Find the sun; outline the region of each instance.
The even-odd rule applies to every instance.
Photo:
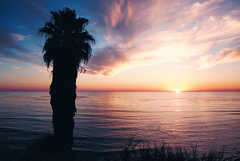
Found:
[[[181,89],[180,88],[176,88],[175,91],[177,93],[181,93]]]

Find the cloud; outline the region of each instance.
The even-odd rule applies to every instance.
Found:
[[[30,40],[26,43],[23,41],[32,37],[31,35],[36,36],[39,27],[39,24],[43,24],[45,20],[49,19],[49,13],[44,6],[48,2],[45,0],[37,0],[33,1],[29,0],[22,0],[20,4],[18,0],[14,0],[10,1],[5,1],[1,2],[1,6],[0,7],[2,12],[1,17],[2,19],[6,20],[7,23],[1,25],[0,30],[0,56],[4,62],[7,59],[15,60],[27,63],[36,64],[41,64],[41,58],[39,58],[39,55],[36,50],[37,49],[27,48],[26,45],[29,45],[29,42],[31,43],[30,45],[35,46],[35,41],[30,42]],[[20,29],[23,34],[17,33]],[[36,41],[39,38],[34,37]]]
[[[200,63],[200,68],[198,69],[205,69],[210,68],[219,64],[231,63],[232,62],[240,61],[240,46],[239,48],[227,49],[222,50],[216,54],[209,54],[202,57],[201,56]]]
[[[163,9],[164,11],[168,4],[169,5],[170,5],[175,1],[171,0],[166,1],[164,0],[148,0],[150,1],[142,0],[116,0],[106,3],[105,4],[106,8],[103,17],[104,17],[103,21],[105,22],[106,33],[105,34],[106,37],[114,37],[111,39],[116,39],[121,42],[125,44],[126,44],[133,39],[136,35],[149,29],[149,27],[160,21],[161,20],[154,16],[161,14]]]
[[[108,75],[126,67],[148,64],[158,64],[164,62],[185,62],[195,58],[195,62],[201,57],[210,53],[217,53],[225,47],[225,44],[231,44],[235,40],[240,39],[239,27],[240,29],[239,9],[235,7],[228,9],[226,4],[230,0],[193,0],[189,1],[169,0],[102,0],[99,4],[94,0],[90,0],[87,2],[83,1],[79,3],[84,6],[84,12],[89,10],[90,20],[96,25],[92,25],[91,30],[95,30],[97,42],[97,46],[94,50],[94,55],[89,63],[89,74],[99,74]],[[0,56],[5,58],[19,60],[25,62],[36,64],[40,64],[41,54],[31,51],[20,45],[20,41],[25,40],[28,36],[10,32],[0,32]],[[16,7],[18,1],[14,0],[13,3],[17,9],[12,15],[19,14],[19,20],[27,25],[32,24],[35,28],[42,21],[48,19],[48,14],[44,8],[46,1],[36,0],[38,1],[23,0],[20,6]],[[36,20],[31,18],[36,16]],[[215,48],[214,52],[211,50]]]
[[[26,63],[28,63],[36,65],[42,65],[42,61],[41,61],[42,59],[41,54],[37,53],[34,53],[30,52],[26,53],[20,52],[16,53],[6,50],[0,50],[0,57],[4,59],[1,60],[4,61],[9,59],[10,60],[14,60]]]
[[[43,66],[35,65],[31,66],[34,67],[32,68],[36,70],[35,71],[42,73],[44,73],[48,71],[52,71],[52,67],[51,66],[49,70],[46,66],[41,65]]]
[[[147,62],[149,64],[155,64],[165,62],[185,62],[195,57],[195,59],[207,54],[214,48],[218,47],[220,51],[222,45],[228,43],[233,43],[233,41],[240,38],[239,27],[240,29],[240,20],[235,17],[236,11],[226,12],[218,14],[223,7],[222,4],[225,0],[211,0],[187,2],[180,2],[176,0],[172,0],[168,1],[164,0],[157,0],[141,1],[115,0],[107,3],[103,3],[105,7],[101,21],[104,21],[105,32],[103,32],[104,38],[107,42],[104,47],[96,49],[95,56],[89,64],[91,74],[100,74],[108,75],[121,68],[132,65],[142,65]]]
[[[11,69],[16,70],[20,70],[22,68],[18,66],[13,65],[15,66],[11,66]]]
[[[40,54],[32,52],[32,51],[28,49],[23,47],[24,46],[19,45],[18,41],[21,41],[25,39],[30,36],[21,35],[21,34],[2,32],[0,30],[0,57],[6,59],[11,59],[16,60],[27,63],[37,64],[41,64],[40,59],[41,61]]]
[[[30,51],[25,48],[21,46],[17,43],[18,40],[22,40],[26,37],[24,35],[16,34],[9,33],[0,31],[0,53],[2,50],[13,49],[18,50],[18,51],[22,52],[26,52]]]
[[[30,37],[31,36],[27,36],[20,34],[12,33],[11,35],[14,40],[16,41],[20,41],[25,40],[25,39]]]
[[[235,38],[240,37],[239,29],[240,27],[240,21],[228,15],[220,17],[212,16],[208,16],[210,17],[206,19],[198,29],[196,29],[196,32],[194,36],[196,37],[195,40],[199,42],[200,41],[212,41],[217,40],[215,41],[222,40],[227,40],[227,39],[235,37]]]
[[[125,53],[123,49],[107,47],[97,51],[98,52],[94,54],[96,55],[90,60],[89,65],[90,69],[88,72],[88,73],[93,74],[99,74],[108,75],[112,73],[114,68],[115,68],[129,61],[128,59],[129,59],[127,55],[123,54]]]

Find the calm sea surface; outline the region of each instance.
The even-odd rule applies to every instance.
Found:
[[[223,149],[227,152],[233,152],[240,149],[240,92],[184,92],[180,93],[168,92],[79,92],[77,99],[77,108],[78,112],[75,118],[74,145],[74,149],[96,151],[107,151],[120,150],[131,138],[158,143],[167,143],[176,146],[190,146],[198,144],[201,150],[207,150],[215,148]],[[31,144],[33,140],[52,133],[51,116],[51,110],[48,92],[0,92],[0,148],[22,149]]]

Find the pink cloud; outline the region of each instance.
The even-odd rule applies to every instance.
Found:
[[[30,36],[21,35],[23,34],[12,33],[11,35],[15,40],[20,41],[24,40]]]
[[[111,27],[115,27],[119,24],[117,23],[120,23],[123,18],[122,10],[123,8],[124,0],[119,0],[115,1],[112,1],[110,5],[109,6],[108,10],[109,14],[107,15],[105,15],[105,19],[106,23],[111,25]]]
[[[21,68],[21,67],[13,65],[12,67],[11,65],[11,69],[16,70],[20,70]]]
[[[218,16],[216,10],[221,10],[221,2],[224,0],[217,0],[195,1],[192,3],[175,0],[151,0],[147,1],[141,0],[117,0],[111,2],[107,7],[104,17],[104,20],[107,27],[107,32],[103,34],[106,41],[107,39],[107,44],[103,49],[98,49],[89,64],[91,74],[102,74],[107,75],[112,73],[119,68],[148,64],[156,64],[164,62],[179,62],[184,63],[194,57],[196,57],[196,62],[201,57],[208,55],[210,49],[217,45],[221,45],[226,43],[230,43],[236,39],[240,38],[239,27],[240,29],[240,21],[232,15],[237,13],[233,11]]]
[[[210,68],[219,64],[231,63],[232,62],[240,61],[240,46],[239,48],[229,49],[225,49],[220,51],[219,53],[215,54],[210,54],[202,56],[200,62],[200,68],[198,69],[205,69]]]

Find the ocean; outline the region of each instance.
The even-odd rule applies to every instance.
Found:
[[[182,92],[178,93],[172,92],[78,92],[76,103],[77,105],[77,113],[75,117],[74,142],[74,149],[79,150],[100,152],[121,150],[131,139],[157,144],[167,144],[175,146],[180,146],[189,147],[197,145],[201,151],[216,149],[224,149],[225,152],[230,153],[234,152],[240,149],[240,92]],[[0,151],[4,149],[19,150],[23,150],[35,140],[43,136],[52,134],[51,113],[51,108],[49,102],[50,98],[48,92],[0,92]]]

